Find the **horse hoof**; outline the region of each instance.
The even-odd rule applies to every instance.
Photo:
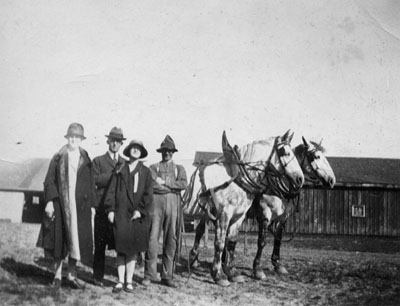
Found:
[[[287,268],[281,267],[277,267],[276,269],[275,267],[275,272],[278,274],[289,274],[287,270],[285,269]]]
[[[257,280],[262,280],[266,279],[266,276],[264,272],[262,271],[255,271],[254,275]]]
[[[229,280],[232,282],[239,283],[243,283],[245,282],[245,278],[241,275],[236,275],[238,276],[231,277]]]
[[[230,286],[230,282],[228,280],[224,279],[219,279],[221,280],[217,280],[216,283],[218,285],[222,287],[226,287]]]

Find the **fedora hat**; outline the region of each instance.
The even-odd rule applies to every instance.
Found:
[[[178,151],[175,146],[173,139],[168,135],[166,135],[165,139],[163,141],[160,146],[156,151],[160,153],[165,150],[170,150],[168,151],[176,152]]]
[[[67,133],[64,137],[67,138],[70,136],[77,136],[83,138],[81,139],[86,139],[86,137],[84,135],[84,130],[83,126],[79,123],[71,123],[68,128]]]
[[[147,156],[148,154],[148,153],[143,144],[142,141],[138,140],[132,140],[127,147],[123,150],[123,154],[127,157],[130,158],[130,152],[133,145],[137,145],[140,149],[141,150],[141,154],[139,158],[143,158]]]
[[[125,140],[127,139],[123,137],[123,133],[121,128],[114,127],[110,130],[109,135],[106,135],[104,136],[110,139],[118,140],[119,141]]]

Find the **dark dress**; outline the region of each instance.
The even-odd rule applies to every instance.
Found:
[[[139,161],[136,167],[130,174],[129,164],[127,163],[119,167],[114,174],[110,183],[110,187],[105,199],[104,205],[107,214],[112,211],[114,212],[114,220],[113,229],[116,251],[127,256],[132,256],[140,252],[146,251],[148,247],[149,235],[149,218],[147,214],[147,207],[150,206],[153,200],[153,187],[151,173],[149,169]],[[130,220],[135,210],[140,211],[141,218],[134,220]],[[136,192],[134,192],[135,178],[138,179]]]

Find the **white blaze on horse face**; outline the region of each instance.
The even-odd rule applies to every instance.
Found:
[[[320,151],[315,151],[313,161],[311,162],[311,166],[316,172],[320,179],[322,179],[324,183],[329,185],[332,189],[336,183],[336,179],[333,171],[327,159],[324,154]]]
[[[305,165],[303,170],[307,173],[311,172],[310,166],[317,175],[319,180],[323,183],[329,185],[332,189],[336,183],[336,179],[333,171],[327,159],[322,151],[318,148],[311,142],[306,139],[307,138],[302,137],[305,147],[307,151],[306,154],[312,156],[311,164],[306,157],[307,164],[309,164],[309,167]]]
[[[281,173],[285,173],[285,174],[292,182],[295,188],[301,188],[304,183],[304,175],[300,165],[299,164],[297,159],[294,154],[294,153],[289,144],[283,143],[285,144],[278,145],[278,149],[274,153],[275,158],[273,158],[275,165],[276,169]],[[278,150],[280,152],[278,157]]]

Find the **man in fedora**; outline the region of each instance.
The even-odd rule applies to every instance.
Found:
[[[185,170],[183,166],[176,164],[172,161],[173,154],[178,151],[171,137],[167,135],[161,145],[156,151],[161,153],[162,159],[159,163],[154,164],[150,166],[153,182],[153,204],[150,213],[151,222],[150,232],[149,247],[146,253],[145,274],[145,278],[141,284],[148,286],[151,281],[157,281],[157,262],[158,240],[161,229],[163,230],[162,263],[161,283],[170,287],[176,287],[173,278],[175,255],[177,247],[177,239],[180,228],[179,224],[181,211],[181,191],[185,189],[187,185],[187,178]]]
[[[77,279],[76,265],[78,261],[88,264],[93,259],[93,245],[91,220],[92,216],[92,208],[97,206],[92,164],[87,152],[80,147],[81,142],[85,139],[83,126],[77,122],[69,125],[66,136],[67,142],[51,159],[44,183],[45,214],[38,241],[36,246],[44,248],[46,254],[51,256],[54,260],[54,274],[53,288],[58,291],[61,286],[63,260],[68,256],[68,263],[67,284],[74,289],[84,288],[83,284]]]
[[[94,220],[94,232],[95,248],[93,262],[93,276],[95,285],[103,286],[103,282],[105,266],[105,252],[107,245],[109,249],[113,249],[113,239],[112,226],[108,221],[104,206],[104,202],[108,189],[110,183],[110,179],[117,164],[121,164],[125,162],[125,159],[121,157],[118,153],[125,139],[121,128],[113,127],[105,137],[107,138],[108,150],[105,154],[94,158],[93,163],[94,181],[95,179],[97,198],[99,201]]]

